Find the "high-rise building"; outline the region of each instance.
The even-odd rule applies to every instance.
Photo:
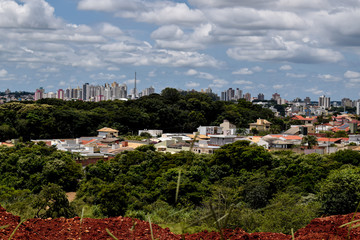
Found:
[[[263,93],[259,93],[258,96],[258,100],[266,100],[264,98],[264,94]]]
[[[44,92],[45,90],[41,87],[38,89],[36,89],[34,98],[35,100],[36,101],[42,99],[44,96]]]
[[[275,92],[272,96],[272,100],[278,101],[276,100],[280,99],[280,94],[276,93]]]
[[[64,100],[64,90],[63,89],[59,89],[57,92],[57,98],[63,100]]]
[[[251,94],[250,93],[246,93],[245,92],[244,97],[246,100],[247,101],[249,101],[250,103],[251,99]]]
[[[352,100],[351,100],[348,98],[343,98],[341,101],[341,106],[346,107],[352,107],[353,105]]]
[[[89,100],[89,94],[90,88],[89,83],[85,83],[83,86],[83,89],[82,94],[83,92],[82,100],[85,101]]]
[[[356,103],[356,114],[359,115],[360,115],[360,103],[359,99]]]
[[[305,104],[310,104],[311,103],[311,99],[308,97],[307,96],[304,100]]]
[[[242,89],[241,91],[238,87],[235,92],[235,100],[238,100],[243,98],[243,96]]]
[[[324,109],[329,108],[330,108],[330,97],[325,97],[327,96],[323,95],[319,97],[319,101],[318,106],[321,107],[326,108]]]

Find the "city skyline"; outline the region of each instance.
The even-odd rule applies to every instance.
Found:
[[[341,2],[330,0],[307,1],[301,0],[239,1],[167,0],[130,1],[118,0],[97,1],[93,0],[26,0],[22,1],[8,0],[0,0],[0,31],[2,35],[0,42],[0,90],[4,91],[9,88],[13,91],[33,91],[41,86],[50,91],[89,84],[100,85],[114,81],[127,84],[131,89],[134,84],[134,72],[137,72],[137,88],[142,89],[152,86],[159,92],[166,87],[200,90],[210,88],[220,96],[222,91],[229,88],[238,89],[256,96],[262,92],[268,100],[275,91],[286,99],[309,97],[316,100],[320,96],[325,95],[335,100],[345,98],[360,99],[360,43],[358,39],[360,32],[360,26],[353,23],[360,21],[360,1]]]

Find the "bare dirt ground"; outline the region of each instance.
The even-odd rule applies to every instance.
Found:
[[[53,219],[29,219],[21,224],[11,239],[47,239],[54,239],[58,240],[67,239],[109,239],[113,239],[106,230],[107,228],[116,238],[125,240],[132,239],[151,240],[151,230],[148,222],[130,218],[121,217],[102,219],[90,219],[86,218],[81,222],[79,217],[68,219],[63,218]],[[295,233],[295,240],[331,240],[360,239],[360,228],[352,229],[349,233],[347,228],[339,228],[340,225],[351,221],[353,214],[339,215],[315,219],[308,225]],[[217,240],[222,238],[218,232],[210,232],[204,231],[199,233],[179,235],[170,232],[168,228],[164,229],[153,223],[152,227],[154,239],[162,240],[183,239],[189,240],[202,239]],[[240,229],[223,229],[224,239],[237,240],[291,240],[292,236],[279,233],[255,233],[249,234]],[[20,218],[9,213],[5,209],[0,206],[0,239],[8,239],[16,227],[20,222]],[[360,214],[356,214],[355,219],[360,219]],[[1,225],[6,227],[1,229]]]

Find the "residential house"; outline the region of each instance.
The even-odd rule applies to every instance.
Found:
[[[236,125],[235,125],[231,123],[227,120],[224,120],[223,123],[220,124],[220,126],[222,129],[223,134],[226,135],[236,135],[237,130]]]
[[[291,120],[295,120],[302,121],[300,122],[304,125],[314,124],[317,120],[317,117],[304,117],[300,115],[297,115],[293,117],[292,116]]]
[[[153,137],[157,137],[162,135],[163,134],[163,130],[159,130],[151,129],[147,130],[149,129],[145,129],[143,130],[139,130],[138,136],[139,135],[140,137],[141,133],[145,132],[148,133]]]
[[[251,123],[249,124],[250,126],[249,130],[251,131],[251,129],[257,129],[259,131],[268,131],[270,130],[271,122],[268,121],[264,119],[257,119],[257,122],[255,123]]]
[[[222,134],[222,128],[218,126],[201,126],[197,128],[197,132],[202,135],[207,135],[205,136],[209,135]]]
[[[98,137],[107,138],[114,138],[118,137],[118,132],[120,131],[111,128],[105,127],[96,131],[98,131]]]

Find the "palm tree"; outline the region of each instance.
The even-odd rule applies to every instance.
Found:
[[[302,145],[306,145],[307,143],[308,149],[312,149],[313,147],[314,146],[318,144],[316,136],[311,135],[307,135],[303,137],[302,140]]]

